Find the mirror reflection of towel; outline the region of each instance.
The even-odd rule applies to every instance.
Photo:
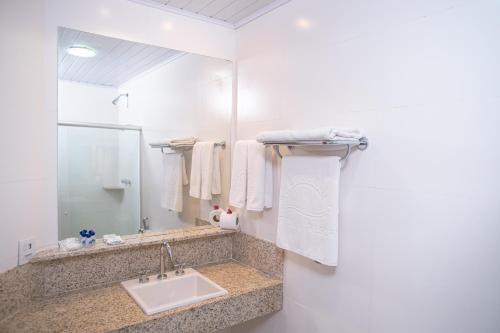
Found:
[[[215,146],[215,142],[211,141],[207,142],[198,142],[193,146],[190,182],[190,196],[204,200],[212,200],[212,194],[221,194],[221,188],[220,161],[219,155],[220,149]]]
[[[163,155],[163,177],[164,175],[161,203],[161,207],[178,212],[182,212],[183,208],[183,185],[188,185],[188,179],[186,171],[184,155],[181,153],[169,153]]]

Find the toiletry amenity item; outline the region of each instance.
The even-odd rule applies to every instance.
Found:
[[[95,245],[96,241],[95,232],[93,230],[89,230],[88,234],[89,238],[88,236],[88,241],[90,246]]]
[[[118,235],[114,234],[105,234],[107,235],[103,235],[103,242],[108,245],[114,245],[123,244],[124,242],[122,238]]]
[[[188,184],[188,179],[186,171],[184,154],[180,153],[172,153],[168,154],[163,154],[163,185],[161,199],[161,206],[172,211],[179,212],[183,212],[183,186]]]
[[[336,156],[284,156],[282,164],[282,169],[277,234],[277,245],[282,248],[309,258],[329,266],[336,266],[338,254],[338,225],[339,203],[340,158]]]
[[[308,130],[291,130],[269,131],[261,132],[256,136],[256,140],[260,142],[286,142],[309,141],[336,140],[347,140],[351,139],[358,140],[363,136],[359,130],[355,129],[343,129],[332,127],[321,128]]]
[[[82,246],[86,247],[95,245],[96,240],[95,233],[93,230],[88,230],[84,229],[80,231],[80,241],[82,245]]]
[[[79,232],[81,245],[84,246],[86,246],[87,242],[87,237],[88,231],[85,229],[84,229]]]
[[[67,251],[73,251],[82,248],[82,245],[79,239],[74,237],[70,238],[67,238],[58,242],[60,248]]]
[[[192,160],[190,180],[190,196],[204,200],[211,200],[213,194],[221,194],[220,159],[220,146],[215,147],[215,141],[210,142],[198,142],[194,145],[192,155]]]
[[[271,149],[267,149],[264,145],[254,140],[242,140],[235,143],[231,179],[231,186],[229,200],[229,205],[243,209],[246,205],[247,210],[258,211],[262,211],[266,208],[272,208],[273,186]]]
[[[232,212],[230,208],[226,211],[221,213],[220,220],[220,226],[222,229],[239,230],[239,224],[238,215],[236,212]]]

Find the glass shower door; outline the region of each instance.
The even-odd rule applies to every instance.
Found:
[[[59,239],[70,237],[78,237],[80,229],[93,229],[99,238],[104,234],[114,233],[119,235],[137,233],[140,223],[140,130],[127,130],[93,127],[80,127],[59,125],[58,130],[58,203],[59,225]]]

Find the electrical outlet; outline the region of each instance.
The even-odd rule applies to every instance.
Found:
[[[35,239],[33,238],[28,238],[30,239],[19,240],[18,245],[18,264],[21,265],[26,263],[30,261],[33,256],[35,252]]]

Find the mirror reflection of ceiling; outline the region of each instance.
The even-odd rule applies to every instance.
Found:
[[[59,80],[73,81],[91,84],[117,87],[125,82],[138,75],[149,70],[158,65],[175,59],[184,53],[180,51],[123,40],[60,27],[58,38],[58,76]],[[79,57],[66,53],[67,48],[75,45],[88,47],[96,52],[95,57]]]
[[[291,0],[131,0],[131,1],[151,6],[184,15],[211,21],[223,25],[235,28],[240,27],[258,17],[263,15]]]

